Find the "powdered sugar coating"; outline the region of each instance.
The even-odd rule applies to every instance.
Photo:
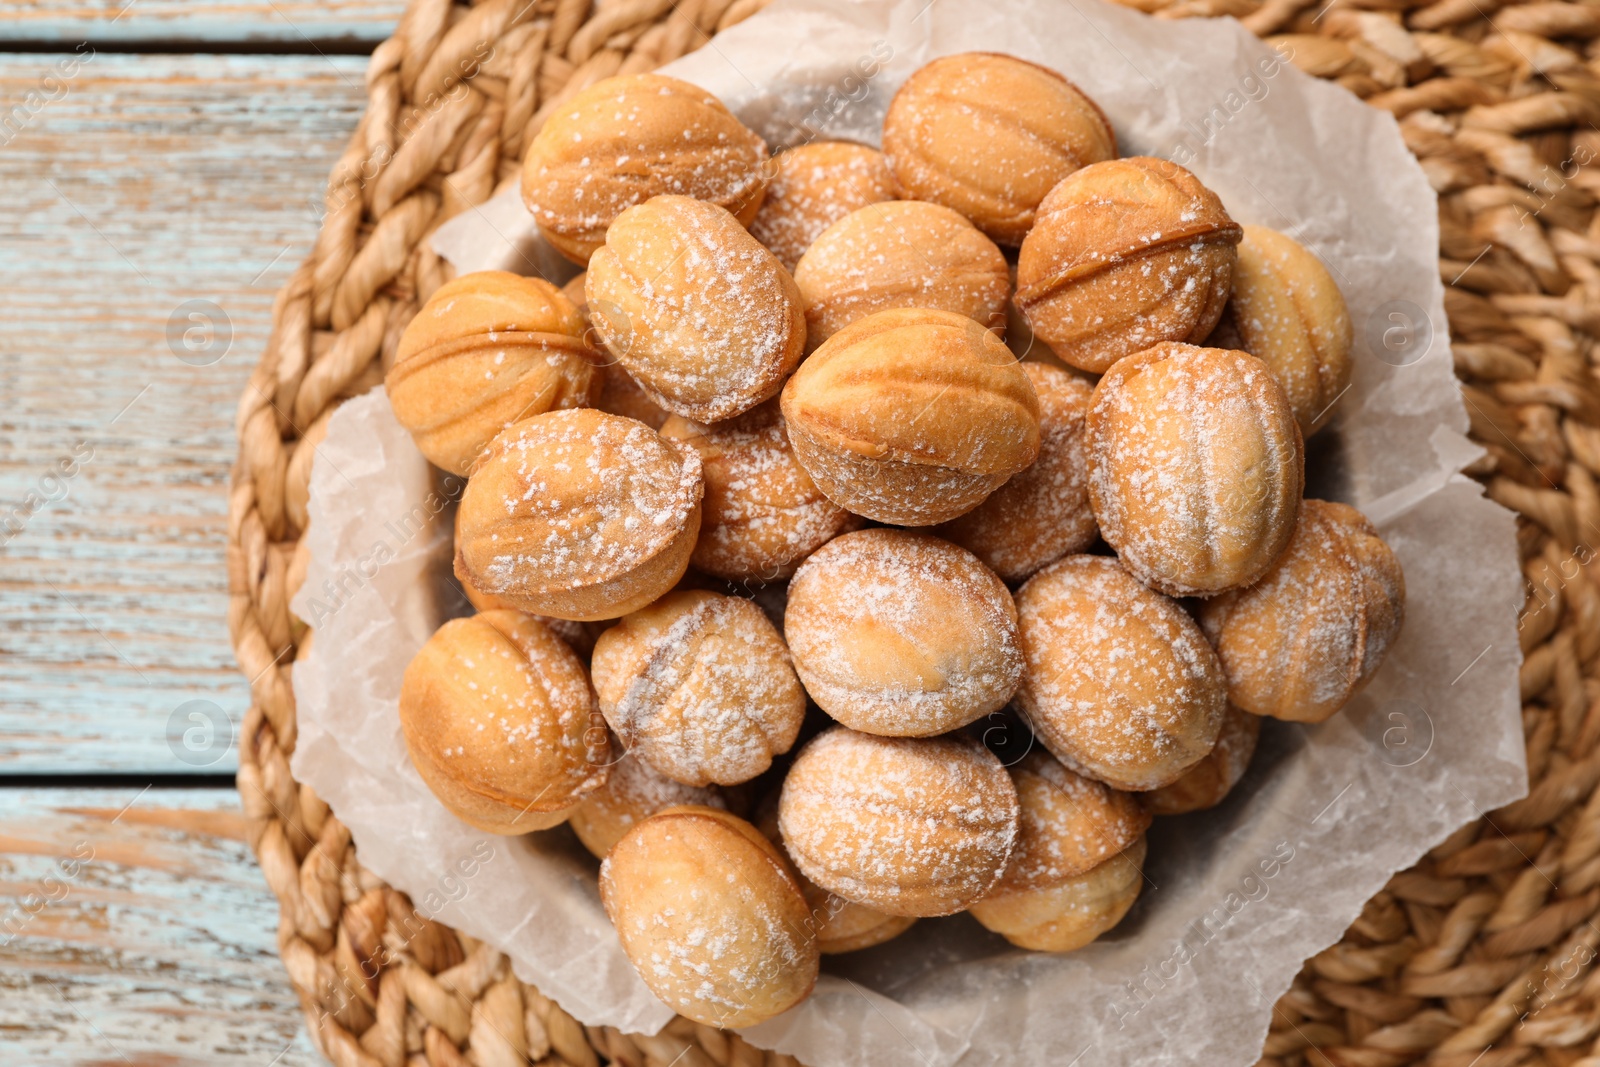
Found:
[[[1292,536],[1305,476],[1300,432],[1282,390],[1264,363],[1242,352],[1165,343],[1119,362],[1096,386],[1088,418],[1088,446],[1091,459],[1090,501],[1102,534],[1135,577],[1168,594],[1208,596],[1258,580],[1282,554]]]
[[[892,201],[863,207],[836,221],[818,236],[797,265],[794,276],[805,307],[809,348],[813,349],[847,325],[877,311],[899,307],[933,308],[958,313],[996,331],[1004,331],[1011,286],[1008,266],[999,248],[960,214],[941,205],[915,201]]]
[[[602,629],[597,623],[576,621],[546,616],[532,615],[540,622],[546,626],[586,661],[593,649],[595,641]],[[508,609],[517,610],[515,606],[496,596],[486,593],[458,575],[457,581],[468,602],[479,613]],[[457,508],[454,532],[455,540],[460,541],[460,510]]]
[[[846,142],[820,141],[791,148],[773,157],[774,172],[761,208],[749,225],[750,234],[771,251],[791,273],[805,251],[829,225],[860,207],[895,198],[897,188],[883,155],[870,147]]]
[[[468,476],[491,440],[514,421],[549,410],[587,405],[599,389],[599,376],[584,338],[585,325],[576,308],[550,283],[495,270],[465,274],[440,287],[407,325],[384,383],[397,419],[408,429],[421,452],[434,464],[457,475]]]
[[[1004,343],[970,319],[944,310],[900,308],[877,312],[842,329],[810,356],[784,387],[781,407],[797,457],[821,490],[842,507],[871,519],[902,525],[932,525],[969,510],[1038,455],[1038,401],[1030,381]]]
[[[1245,226],[1233,275],[1230,312],[1242,348],[1266,362],[1284,389],[1303,433],[1307,438],[1327,423],[1336,402],[1349,385],[1352,372],[1350,353],[1353,331],[1345,301],[1333,277],[1317,257],[1293,239],[1264,227]]]
[[[674,584],[686,565],[698,529],[702,476],[697,453],[666,441],[642,423],[590,409],[552,412],[518,423],[496,438],[463,495],[458,521],[457,572],[479,589],[537,613],[577,619],[615,617],[641,598],[646,603]]]
[[[798,290],[785,269],[725,209],[683,196],[660,196],[624,211],[606,232],[605,245],[594,253],[585,281],[589,315],[603,344],[653,401],[672,413],[707,422],[731,418],[776,393],[804,354],[804,321]]]
[[[1075,554],[1058,561],[1035,575],[1016,593],[1020,639],[1026,668],[1016,697],[1039,739],[1068,768],[1122,790],[1147,791],[1173,782],[1209,752],[1219,733],[1226,701],[1226,685],[1220,662],[1196,624],[1177,603],[1139,584],[1115,559]]]
[[[1039,456],[1033,464],[1010,479],[973,510],[937,528],[935,532],[972,552],[1007,582],[1021,581],[1060,556],[1089,549],[1099,534],[1088,496],[1089,464],[1086,440],[1086,419],[1092,393],[1090,382],[1074,374],[1038,362],[1024,362],[1022,366],[1039,396],[1041,441]]]
[[[1015,691],[1022,669],[1015,608],[1003,583],[969,552],[928,535],[901,530],[872,529],[841,535],[811,555],[791,580],[783,627],[800,677],[813,699],[834,718],[853,729],[886,736],[927,737],[945,733],[1003,707]]]
[[[1039,951],[1068,952],[1083,947],[1116,926],[1135,902],[1143,886],[1142,867],[1147,851],[1146,840],[1142,835],[1124,851],[1084,873],[1041,888],[994,894],[972,905],[971,914],[988,929],[1001,934],[1020,947]]]
[[[776,849],[744,820],[704,807],[674,807],[656,814],[633,827],[607,856],[600,869],[600,896],[629,958],[652,991],[674,1010],[702,1024],[721,1027],[751,1026],[786,1010],[810,994],[818,973],[819,953],[815,938],[806,933],[807,906],[799,888]]]
[[[553,110],[529,147],[522,166],[522,198],[543,233],[557,249],[582,266],[604,241],[607,228],[627,208],[661,194],[678,194],[720,205],[748,223],[758,209],[769,176],[765,142],[742,124],[715,97],[691,83],[655,74],[634,74],[602,79]]]
[[[591,667],[602,713],[625,747],[660,773],[686,785],[733,784],[747,781],[766,770],[775,754],[786,752],[796,741],[806,702],[783,641],[760,608],[745,599],[696,590],[671,592],[649,607],[625,617],[597,641]]]
[[[835,449],[804,425],[788,422],[785,430],[797,457],[816,485],[842,508],[877,521],[908,526],[929,526],[972,509],[1006,480],[999,475],[913,461],[868,458],[847,449]]]
[[[1102,373],[1125,356],[1164,341],[1202,342],[1215,326],[1228,299],[1241,228],[1228,216],[1219,199],[1184,168],[1164,160],[1133,157],[1089,165],[1062,181],[1041,204],[1036,224],[1023,242],[1018,262],[1016,305],[1028,319],[1037,340],[1046,343],[1064,362],[1092,373]]]
[[[825,955],[857,951],[893,939],[915,924],[915,917],[889,915],[839,896],[817,885],[798,872],[797,879],[810,911],[806,930],[815,936],[821,952]],[[783,845],[778,823],[779,794],[775,792],[763,800],[754,817],[755,827],[782,851]]]
[[[701,531],[691,561],[699,570],[732,581],[774,582],[789,576],[802,559],[840,533],[859,524],[859,520],[825,496],[800,464],[789,442],[778,403],[774,398],[735,418],[708,425],[673,416],[661,428],[662,437],[694,448],[700,455],[706,484]]]
[[[1008,55],[974,52],[937,58],[914,73],[893,97],[884,121],[883,146],[894,174],[911,197],[940,203],[963,213],[999,243],[1016,246],[1034,223],[1035,210],[1052,187],[1079,167],[1116,156],[1116,140],[1110,124],[1095,103],[1055,71]]]
[[[1227,708],[1217,742],[1208,755],[1176,781],[1162,788],[1138,795],[1147,811],[1157,815],[1175,815],[1210,808],[1221,802],[1243,776],[1253,756],[1259,735],[1260,719],[1231,704]]]
[[[808,929],[814,931],[820,951],[827,956],[859,951],[890,941],[907,931],[916,921],[915,917],[890,915],[851,901],[828,891],[801,876],[799,880],[810,912]]]
[[[1287,550],[1270,572],[1252,587],[1208,601],[1201,611],[1201,621],[1216,647],[1229,681],[1229,697],[1245,711],[1295,721],[1320,722],[1337,712],[1373,676],[1404,621],[1405,580],[1398,561],[1366,517],[1344,504],[1307,499]]]
[[[838,895],[892,915],[933,916],[958,912],[988,891],[999,878],[1014,845],[1020,816],[1016,792],[1001,762],[976,742],[960,736],[924,739],[885,738],[835,726],[804,746],[787,775],[780,800],[779,824],[785,848],[801,871],[816,884]]]
[[[510,609],[447,621],[426,642],[404,671],[399,702],[400,721],[413,764],[441,802],[470,824],[494,833],[522,833],[559,822],[568,808],[606,781],[610,749],[603,731],[596,733],[597,709],[585,670],[571,649],[538,620]]]
[[[653,814],[673,806],[694,805],[726,810],[726,804],[718,790],[684,785],[662,775],[631,753],[625,753],[610,766],[605,783],[582,801],[569,817],[569,823],[583,844],[597,857],[603,858],[634,824]]]
[[[1021,808],[1019,838],[995,894],[1046,888],[1085,873],[1131,846],[1148,829],[1151,819],[1131,794],[1116,791],[1097,781],[1076,774],[1045,752],[1035,750],[1009,769],[1018,792]]]

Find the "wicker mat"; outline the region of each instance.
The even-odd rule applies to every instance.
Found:
[[[1311,959],[1276,1009],[1262,1064],[1600,1067],[1600,971],[1591,966],[1600,942],[1600,665],[1600,588],[1590,566],[1600,534],[1600,392],[1590,363],[1600,317],[1600,3],[1498,4],[1497,0],[1136,0],[1158,18],[1233,14],[1258,35],[1291,44],[1294,63],[1393,113],[1440,196],[1440,268],[1473,436],[1489,453],[1473,470],[1493,498],[1519,512],[1519,541],[1531,593],[1519,629],[1526,660],[1520,677],[1532,795],[1464,828],[1372,899],[1339,944]],[[279,947],[315,1042],[339,1067],[520,1067],[528,1063],[693,1067],[795,1063],[683,1018],[655,1037],[584,1027],[532,987],[516,981],[500,953],[417,915],[408,900],[361,868],[348,832],[288,770],[297,727],[288,666],[311,635],[287,610],[301,577],[311,453],[337,404],[380,383],[406,321],[450,273],[426,243],[435,226],[514,179],[524,147],[552,106],[601,77],[656,68],[758,10],[767,0],[611,0],[595,11],[588,0],[416,0],[367,69],[368,111],[330,178],[326,217],[313,253],[276,298],[272,339],[241,400],[229,522],[230,628],[253,697],[242,734],[238,782],[262,868],[280,903]]]

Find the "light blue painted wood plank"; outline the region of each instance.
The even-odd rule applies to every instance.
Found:
[[[8,0],[0,27],[0,41],[59,44],[69,47],[83,41],[122,45],[144,41],[252,43],[270,48],[274,44],[303,47],[309,42],[337,41],[375,45],[389,36],[404,7],[403,0],[278,0],[250,2],[243,0],[34,0]]]
[[[0,1057],[6,1064],[97,1065],[133,1063],[181,1067],[264,1067],[311,1067],[322,1063],[302,1028],[297,1001],[276,953],[277,907],[243,838],[245,826],[232,790],[148,790],[131,787],[111,790],[0,789]]]
[[[224,746],[209,765],[179,758],[167,741],[169,720],[180,735],[193,724],[182,706],[207,700],[237,723],[249,702],[245,681],[237,673],[226,629],[226,498],[236,400],[268,336],[273,292],[311,247],[325,177],[365,104],[362,57],[134,55],[99,54],[80,66],[59,96],[40,107],[0,152],[0,186],[7,190],[8,210],[0,216],[0,286],[8,304],[0,325],[0,521],[22,514],[19,533],[0,534],[0,772],[232,771],[235,754]],[[181,305],[197,298],[220,306],[233,336],[221,361],[200,368],[180,361],[167,343],[168,320]],[[19,99],[51,71],[58,56],[0,55],[0,99]],[[29,514],[28,494],[51,498]]]

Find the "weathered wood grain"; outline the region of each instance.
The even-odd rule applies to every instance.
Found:
[[[276,907],[244,839],[245,823],[232,790],[148,790],[131,787],[120,790],[0,790],[0,1061],[10,1065],[205,1067],[307,1067],[322,1063],[303,1032],[298,1005],[275,951]]]
[[[405,5],[401,0],[151,0],[7,0],[0,26],[0,42],[54,43],[70,47],[84,41],[121,45],[143,42],[175,42],[305,46],[310,43],[333,42],[376,44],[387,38]]]
[[[363,57],[174,55],[139,56],[100,53],[64,76],[59,55],[0,55],[0,99],[19,102],[60,76],[0,151],[0,185],[7,197],[0,233],[0,479],[0,771],[227,771],[235,767],[234,753],[181,705],[206,700],[237,722],[249,701],[228,641],[224,557],[227,473],[235,450],[232,423],[237,400],[266,340],[274,291],[310,247],[327,172],[364,104]],[[220,307],[211,366],[180,361],[167,337],[204,341],[204,325],[174,312],[197,298]],[[169,721],[201,749],[186,762],[167,739]],[[49,499],[29,514],[29,494]]]

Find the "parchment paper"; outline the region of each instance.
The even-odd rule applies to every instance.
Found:
[[[1350,305],[1357,335],[1355,383],[1309,451],[1310,495],[1349,501],[1371,516],[1402,561],[1409,589],[1405,630],[1376,679],[1346,711],[1318,727],[1267,722],[1250,774],[1220,809],[1156,822],[1142,899],[1115,932],[1065,957],[1017,952],[964,916],[923,922],[889,945],[828,960],[812,999],[744,1035],[818,1067],[1254,1063],[1267,1030],[1272,1006],[1306,958],[1335,941],[1374,891],[1463,822],[1525,793],[1515,612],[1523,597],[1510,516],[1457,472],[1477,455],[1453,376],[1436,262],[1435,198],[1389,116],[1295,70],[1231,20],[1156,21],[1092,0],[781,1],[666,69],[713,91],[776,146],[823,135],[875,142],[886,100],[910,72],[935,55],[977,49],[1006,51],[1060,70],[1091,94],[1113,119],[1123,153],[1158,153],[1193,168],[1239,220],[1282,228],[1316,251],[1333,270]],[[395,715],[401,670],[435,625],[464,606],[448,584],[449,514],[436,479],[376,391],[339,409],[313,467],[308,579],[292,608],[317,629],[312,651],[293,671],[301,731],[292,766],[351,829],[363,862],[434,916],[508,952],[518,973],[584,1022],[651,1032],[671,1018],[631,969],[598,903],[591,861],[556,834],[491,839],[459,823],[434,801],[408,762]],[[550,270],[513,190],[441,229],[435,245],[461,269]]]

